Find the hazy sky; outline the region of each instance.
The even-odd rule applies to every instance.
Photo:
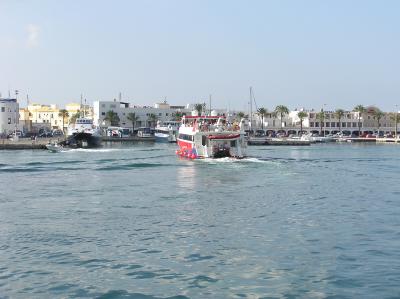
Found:
[[[357,104],[375,104],[385,110],[393,110],[400,102],[400,1],[359,1],[351,0],[337,1],[267,1],[199,0],[87,1],[69,0],[46,1],[0,0],[0,91],[5,97],[9,90],[19,89],[21,102],[25,105],[27,92],[33,102],[62,104],[79,100],[81,92],[91,102],[95,100],[113,100],[121,90],[124,100],[140,104],[149,104],[166,99],[174,105],[207,100],[212,93],[214,106],[247,109],[249,86],[253,87],[257,105],[271,109],[280,103],[290,107],[320,108],[325,103],[327,109],[339,108],[351,109]]]

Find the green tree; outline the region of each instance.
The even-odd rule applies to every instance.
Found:
[[[204,105],[199,103],[197,104],[196,105],[195,103],[194,108],[197,112],[199,116],[201,116],[203,111]]]
[[[129,120],[132,122],[132,133],[134,133],[135,124],[139,119],[138,115],[137,117],[136,114],[131,112],[132,113],[128,113],[127,118]]]
[[[300,128],[301,126],[300,133],[300,137],[303,133],[303,122],[306,117],[308,117],[308,113],[304,111],[300,111],[297,116],[299,117],[300,121]]]
[[[345,113],[343,109],[336,109],[335,114],[336,118],[338,119],[339,125],[339,132],[343,131],[341,129],[341,120],[344,116],[344,112]]]
[[[264,118],[267,113],[267,109],[266,109],[262,107],[258,109],[257,110],[257,114],[261,117],[261,121],[262,129],[264,129]]]
[[[366,112],[366,110],[364,106],[362,105],[359,105],[355,106],[353,110],[354,112],[358,112],[358,136],[362,135],[361,134],[361,120],[362,114]]]
[[[178,121],[180,121],[182,119],[183,115],[183,113],[179,111],[176,111],[173,115],[173,120]]]
[[[276,105],[275,112],[278,114],[276,115],[280,115],[281,129],[283,128],[283,124],[282,123],[283,117],[287,114],[289,114],[289,110],[286,106],[282,105],[278,105],[277,107]]]
[[[397,141],[398,129],[398,124],[400,121],[400,114],[397,112],[396,112],[392,114],[390,118],[391,118],[391,120],[395,121],[395,137]]]
[[[67,110],[65,109],[61,109],[59,112],[58,116],[61,117],[62,117],[62,130],[65,135],[65,126],[64,128],[65,119],[68,118],[69,114]]]
[[[112,110],[111,110],[107,112],[106,113],[104,120],[109,121],[112,127],[113,126],[119,126],[120,120],[120,119],[117,113]]]
[[[80,111],[78,111],[78,112],[72,115],[69,119],[69,123],[71,124],[75,124],[76,121],[79,117],[80,119]]]
[[[318,113],[317,114],[317,118],[320,123],[320,136],[324,135],[322,133],[324,125],[325,119],[325,113],[326,112],[322,111]]]
[[[380,121],[384,115],[386,114],[379,109],[375,109],[372,114],[373,114],[374,117],[377,121],[377,128],[378,136],[379,138],[380,122]]]
[[[152,127],[152,126],[154,127],[157,120],[158,119],[156,115],[152,113],[150,115],[149,113],[148,120],[149,126]]]
[[[245,113],[243,112],[239,112],[236,114],[236,118],[238,121],[242,121],[240,120],[245,117]]]

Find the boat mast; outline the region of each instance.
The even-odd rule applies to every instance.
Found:
[[[253,119],[252,106],[252,88],[250,85],[250,126],[252,131],[253,127],[253,121],[252,117]]]
[[[209,114],[211,117],[211,110],[212,112],[211,103],[211,99],[212,95],[210,93],[209,98]]]

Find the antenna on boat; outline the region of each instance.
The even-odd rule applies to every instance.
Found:
[[[211,104],[212,96],[210,93],[209,98],[209,114],[211,117],[211,110],[212,112]]]
[[[83,103],[82,104],[83,100],[83,95],[81,92],[80,99],[80,106],[79,117],[82,117],[82,113]]]

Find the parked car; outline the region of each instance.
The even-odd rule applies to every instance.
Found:
[[[39,137],[45,138],[52,137],[53,137],[53,134],[50,132],[44,132],[40,134],[39,133]]]

